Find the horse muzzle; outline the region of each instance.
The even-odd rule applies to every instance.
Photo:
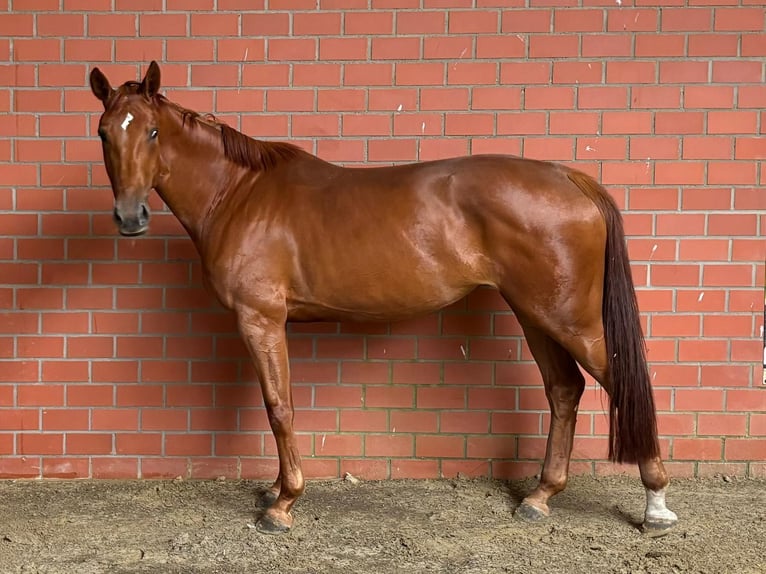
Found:
[[[140,202],[135,209],[126,210],[125,207],[115,206],[113,216],[115,222],[118,228],[119,233],[124,236],[136,236],[144,234],[148,229],[149,225],[150,213],[148,206],[144,202]]]

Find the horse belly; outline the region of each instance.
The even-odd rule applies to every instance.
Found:
[[[485,258],[474,249],[422,251],[412,247],[398,249],[395,243],[373,251],[364,250],[353,257],[329,257],[320,271],[311,273],[311,279],[304,281],[289,304],[292,318],[306,320],[387,320],[404,318],[437,310],[460,299],[481,284],[494,284]],[[317,263],[322,257],[311,259]]]

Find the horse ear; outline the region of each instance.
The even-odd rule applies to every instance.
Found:
[[[96,67],[92,69],[90,76],[90,86],[93,93],[104,105],[106,108],[106,103],[113,90],[106,76]]]
[[[140,85],[140,92],[150,99],[156,95],[160,87],[160,69],[156,61],[153,60],[150,64],[145,76]]]

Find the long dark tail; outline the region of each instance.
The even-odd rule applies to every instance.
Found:
[[[633,463],[659,456],[655,406],[646,358],[644,339],[640,323],[638,306],[627,251],[622,217],[616,204],[604,187],[585,174],[574,171],[569,174],[569,179],[594,202],[604,217],[607,229],[602,315],[608,359],[608,375],[612,390],[610,398],[610,428],[609,459],[619,463]]]

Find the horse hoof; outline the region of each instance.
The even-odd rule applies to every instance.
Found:
[[[261,493],[257,501],[258,507],[266,509],[273,505],[277,498],[278,498],[278,494],[271,490],[267,490]]]
[[[291,529],[292,523],[292,519],[284,521],[278,519],[271,514],[267,512],[256,522],[256,529],[260,534],[276,535],[286,533]]]
[[[665,536],[674,529],[677,521],[646,521],[642,524],[641,529],[642,533],[648,537],[652,538]]]
[[[526,502],[522,502],[515,510],[514,515],[516,517],[529,522],[538,522],[548,517],[548,515],[545,511]]]

